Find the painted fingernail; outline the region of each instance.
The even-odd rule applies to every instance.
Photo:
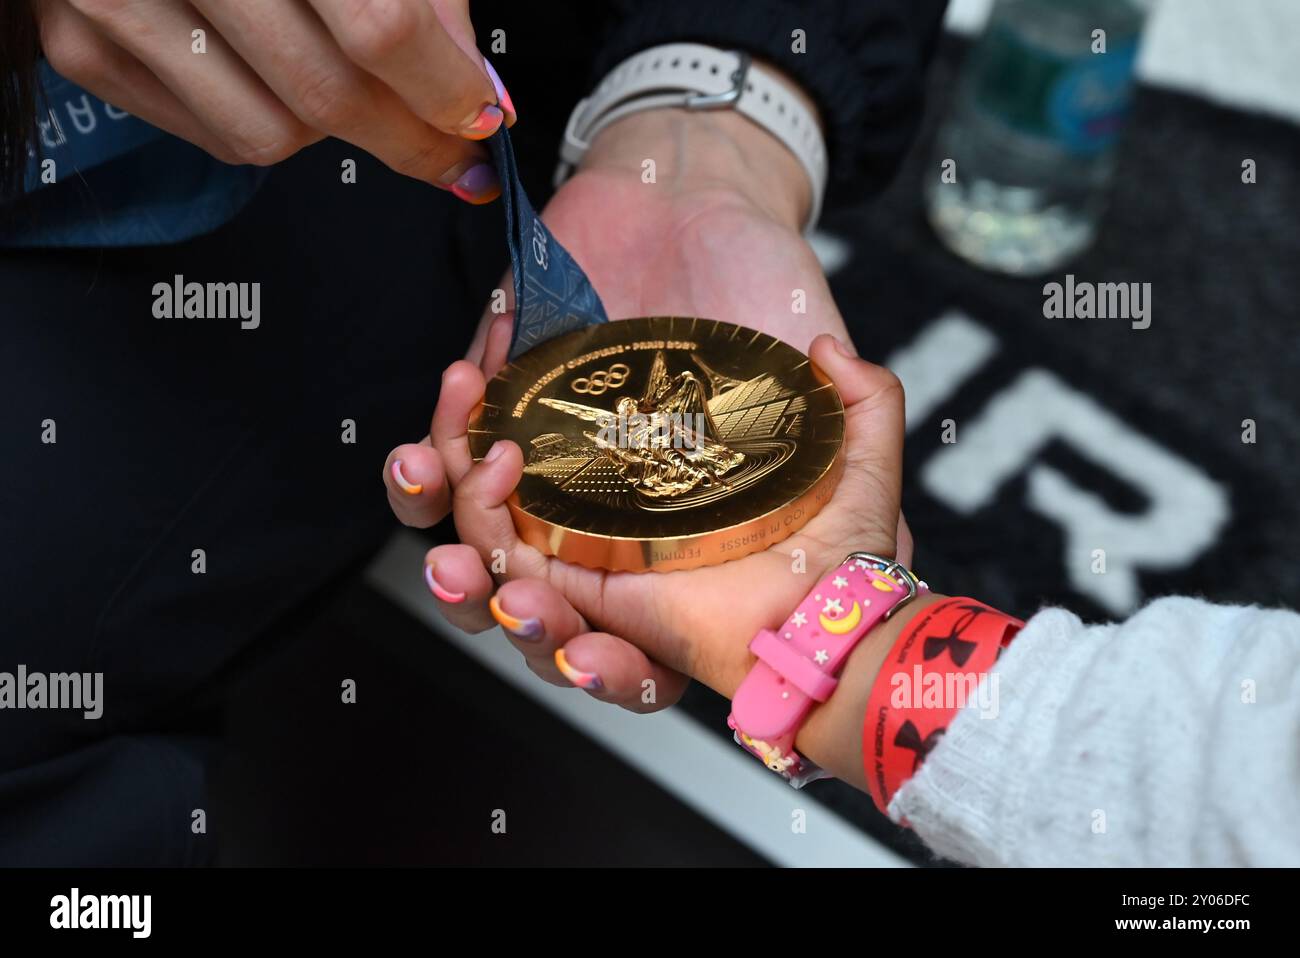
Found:
[[[498,103],[505,113],[505,122],[508,127],[512,127],[517,120],[517,114],[510,96],[492,63],[485,58],[484,63],[495,88],[498,98]]]
[[[428,562],[425,566],[425,579],[429,589],[439,600],[453,604],[462,602],[466,597],[465,592],[452,592],[446,589],[438,583],[434,576],[434,564]]]
[[[507,632],[524,641],[531,642],[540,641],[544,634],[544,626],[539,618],[533,617],[520,619],[507,613],[501,606],[497,595],[493,595],[489,602],[489,608],[494,618]]]
[[[598,674],[579,670],[568,663],[565,657],[563,647],[555,651],[555,662],[557,667],[566,678],[576,687],[595,692],[601,691],[605,688]]]
[[[502,109],[495,105],[486,105],[472,119],[461,127],[461,136],[465,139],[477,141],[485,139],[495,133],[505,120],[505,115]]]
[[[422,491],[423,487],[421,483],[412,483],[407,480],[402,471],[402,460],[399,459],[392,462],[391,473],[395,482],[403,492],[409,495],[419,495]]]
[[[497,440],[489,450],[484,459],[485,462],[492,462],[499,458],[506,450],[506,442],[503,440]]]
[[[451,192],[460,199],[474,205],[482,205],[495,199],[501,194],[501,185],[496,172],[490,164],[485,162],[478,162],[459,173],[449,187]]]

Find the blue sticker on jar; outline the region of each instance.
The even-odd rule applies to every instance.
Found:
[[[1092,54],[1070,66],[1055,84],[1048,98],[1047,113],[1052,130],[1063,145],[1073,153],[1095,154],[1113,146],[1127,118],[1132,96],[1137,49],[1137,43],[1131,43],[1105,53]]]

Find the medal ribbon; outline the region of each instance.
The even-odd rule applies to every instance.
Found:
[[[502,185],[515,297],[515,319],[509,355],[511,359],[556,335],[608,320],[600,298],[583,270],[538,217],[520,182],[508,132],[504,126],[487,141]],[[111,106],[56,73],[42,59],[40,77],[48,110],[40,119],[43,151],[32,151],[25,173],[24,192],[32,192],[43,187],[41,159],[55,158],[60,181],[104,165],[135,150],[172,139],[167,133]],[[195,201],[191,207],[206,208],[205,204]],[[187,214],[192,219],[198,215],[191,209]]]
[[[487,141],[502,185],[515,297],[515,317],[509,354],[512,360],[537,345],[558,335],[591,325],[608,321],[602,302],[584,271],[537,216],[519,180],[513,150],[507,129],[504,125]]]

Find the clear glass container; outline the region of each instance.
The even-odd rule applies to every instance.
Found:
[[[945,244],[968,261],[995,271],[1017,275],[1045,274],[1078,254],[1093,242],[1113,173],[1116,145],[1128,115],[1134,83],[1134,68],[1148,4],[1139,0],[997,0],[982,35],[969,52],[949,113],[937,136],[931,177],[927,180],[926,203],[930,221]]]

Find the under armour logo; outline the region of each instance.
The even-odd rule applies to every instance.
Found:
[[[932,636],[925,638],[923,646],[923,655],[926,662],[939,656],[946,650],[957,667],[963,667],[979,644],[959,637],[972,624],[979,615],[988,611],[984,606],[961,606],[967,613],[955,621],[947,636]]]
[[[898,747],[914,751],[915,755],[912,772],[914,773],[921,763],[938,743],[946,728],[942,727],[932,730],[923,740],[915,725],[909,720],[904,722],[895,737],[893,744]]]

